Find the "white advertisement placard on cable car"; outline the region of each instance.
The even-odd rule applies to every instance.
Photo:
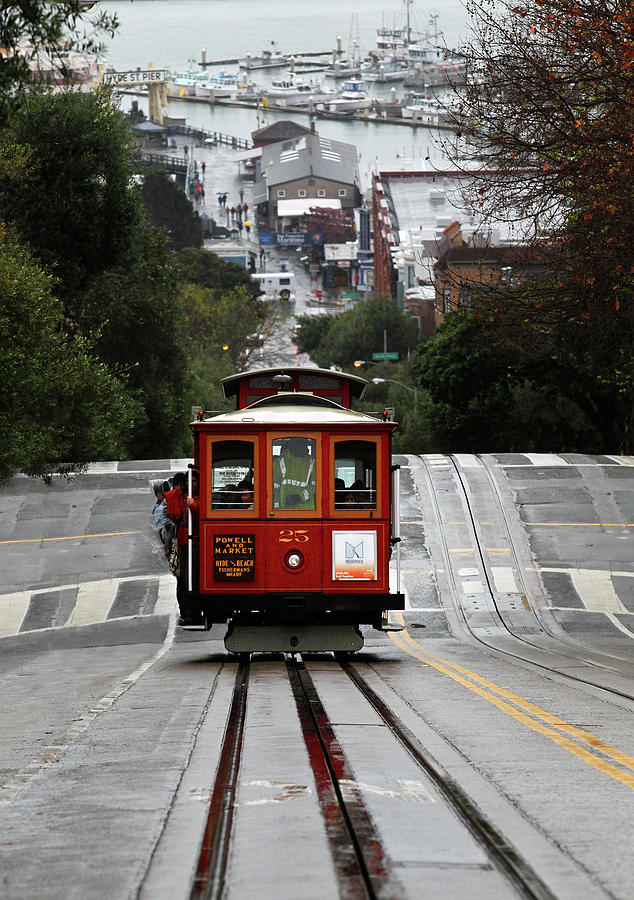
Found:
[[[333,580],[337,581],[360,580],[377,580],[377,535],[376,531],[332,531],[332,558]]]

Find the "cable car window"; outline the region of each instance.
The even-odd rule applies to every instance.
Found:
[[[335,390],[340,388],[340,379],[329,377],[300,374],[298,378],[298,382],[299,390],[304,390],[331,389]]]
[[[272,442],[273,504],[273,509],[301,510],[303,509],[312,510],[316,509],[316,440],[298,436],[275,439]]]
[[[277,390],[278,386],[273,380],[271,376],[258,376],[249,378],[248,382],[249,388],[260,389],[273,389]]]
[[[254,444],[250,441],[215,441],[212,447],[212,499],[211,508],[215,510],[238,509],[254,509]]]
[[[376,509],[376,446],[375,442],[359,441],[339,441],[335,443],[334,464],[334,477],[335,509],[352,509],[357,508]]]

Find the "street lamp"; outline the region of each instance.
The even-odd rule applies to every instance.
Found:
[[[354,361],[353,362],[353,366],[357,368],[364,367],[362,366],[369,365],[378,365],[378,363],[377,362],[362,360],[356,360]]]
[[[396,384],[414,394],[414,404],[417,409],[417,388],[412,388],[397,380],[376,377],[372,379],[374,384],[386,383],[387,382]]]

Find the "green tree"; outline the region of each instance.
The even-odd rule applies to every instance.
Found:
[[[583,361],[572,357],[564,364],[557,353],[550,334],[542,330],[531,335],[526,326],[518,330],[503,312],[484,320],[477,314],[451,314],[433,338],[420,347],[415,367],[421,387],[419,405],[424,416],[431,450],[435,452],[482,452],[492,449],[509,452],[562,450],[599,453],[614,448],[614,429],[603,429],[614,408],[600,414],[596,395],[591,398],[588,389],[592,381]],[[533,342],[531,352],[527,342],[530,336]]]
[[[310,316],[302,316],[297,320],[300,326],[307,325],[307,335],[298,334],[301,349],[311,353],[312,358],[320,365],[327,368],[331,365],[349,366],[357,359],[372,360],[372,353],[382,351],[386,340],[388,351],[397,352],[401,358],[405,358],[416,348],[419,339],[418,328],[414,320],[399,308],[396,300],[389,297],[380,297],[357,303],[351,311],[337,316],[329,316],[329,325],[324,321],[314,324],[309,322]],[[316,344],[315,338],[322,327],[325,332]]]
[[[135,458],[154,458],[175,453],[181,445],[183,424],[188,418],[186,387],[190,376],[185,347],[184,320],[180,303],[176,268],[164,233],[140,224],[120,264],[97,276],[83,295],[82,315],[77,324],[80,333],[93,335],[95,351],[111,368],[125,370],[130,389],[137,392],[143,407],[143,415],[139,417],[134,433],[129,436],[128,454]]]
[[[88,342],[71,338],[65,333],[62,307],[53,294],[53,282],[28,252],[1,227],[0,236],[0,483],[17,470],[39,475],[48,475],[55,470],[67,471],[91,460],[120,457],[139,410],[138,402],[127,392],[123,378],[117,376],[91,354]]]
[[[530,344],[537,334],[549,348],[552,362],[543,369],[543,377],[552,370],[584,387],[574,402],[592,422],[592,429],[605,428],[613,451],[633,452],[634,440],[634,264],[631,235],[634,228],[634,91],[633,18],[630,0],[474,0],[467,5],[473,19],[473,37],[463,49],[468,62],[466,84],[456,87],[457,102],[451,114],[459,140],[444,146],[471,179],[469,194],[476,215],[514,223],[533,249],[543,254],[546,276],[497,297],[494,304],[517,307],[508,326],[525,332],[522,342]],[[613,424],[603,419],[608,410]]]
[[[143,182],[141,194],[152,225],[165,230],[169,237],[171,245],[176,251],[186,247],[201,248],[203,241],[201,220],[182,190],[168,175],[163,169],[152,168],[143,171]]]
[[[73,91],[24,94],[18,108],[13,112],[2,134],[3,151],[8,155],[11,147],[28,156],[29,164],[21,179],[15,179],[0,171],[0,217],[12,225],[57,279],[57,291],[70,317],[80,316],[81,291],[94,276],[117,264],[128,247],[133,233],[139,222],[141,206],[137,193],[129,187],[133,172],[131,161],[131,134],[128,124],[114,105],[108,91],[103,88],[91,96]]]
[[[260,288],[243,266],[224,260],[212,251],[187,247],[179,251],[176,257],[180,272],[179,277],[182,282],[194,284],[207,289],[215,294],[231,290],[238,287],[244,290],[246,296],[254,299],[260,295]]]

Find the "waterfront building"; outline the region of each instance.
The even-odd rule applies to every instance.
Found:
[[[312,130],[300,137],[267,145],[262,148],[262,155],[255,160],[254,201],[257,205],[259,217],[264,220],[271,231],[293,231],[301,227],[301,219],[313,207],[352,211],[361,205],[360,179],[356,146],[324,138]]]
[[[469,189],[474,177],[486,178],[486,171],[471,174],[461,171],[417,171],[402,170],[376,172],[372,185],[372,209],[374,244],[374,270],[375,292],[395,296],[400,304],[418,317],[423,335],[430,336],[449,311],[468,304],[473,285],[502,280],[512,257],[516,263],[524,240],[521,228],[506,221],[493,222],[482,220],[469,201]],[[485,259],[487,264],[480,267],[473,260]],[[491,252],[507,248],[508,252]]]

